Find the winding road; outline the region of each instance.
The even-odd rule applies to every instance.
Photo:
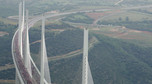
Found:
[[[124,1],[125,0],[121,0],[117,2],[114,4],[117,5]]]

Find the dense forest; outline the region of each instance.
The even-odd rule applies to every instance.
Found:
[[[71,25],[61,21],[56,23],[46,25],[46,29],[71,29],[76,27],[71,26]]]
[[[0,66],[3,66],[7,64],[13,64],[12,56],[11,49],[11,44],[14,32],[15,32],[17,26],[16,25],[6,24],[2,22],[0,22],[0,31],[5,32],[9,33],[8,34],[1,37],[0,38]],[[15,69],[10,69],[6,70],[0,71],[0,79],[15,79]]]
[[[62,19],[63,21],[67,21],[77,23],[81,23],[92,24],[94,20],[94,19],[91,18],[83,13],[76,13],[78,14],[73,14],[69,15]]]
[[[147,84],[151,84],[150,80],[151,80],[152,75],[150,74],[152,71],[152,67],[151,62],[152,58],[151,54],[152,54],[150,51],[152,48],[147,48],[128,43],[121,40],[113,39],[108,37],[102,36],[95,34],[91,34],[94,36],[99,40],[99,43],[94,46],[90,51],[89,49],[89,61],[93,76],[95,84],[105,84],[109,83],[116,84],[137,84],[135,83],[141,84],[145,83]],[[50,62],[50,70],[52,78],[52,82],[58,84],[77,84],[81,83],[82,60],[82,54],[75,57],[65,59],[57,61],[54,61]],[[74,32],[75,30],[71,31],[67,31],[70,32]],[[56,80],[59,78],[61,80]],[[63,41],[63,45],[65,44]],[[62,32],[65,34],[67,33]],[[69,34],[70,35],[73,33]],[[76,35],[78,34],[73,34]],[[140,73],[140,77],[139,75]]]
[[[65,54],[71,52],[75,50],[81,49],[82,47],[82,42],[83,44],[82,38],[83,40],[83,34],[82,30],[76,29],[72,30],[67,30],[58,34],[57,35],[51,32],[46,32],[46,41],[47,51],[51,51],[52,52],[48,52],[48,56],[55,56]],[[33,42],[39,40],[40,40],[40,34],[39,36],[40,31],[33,30],[30,32],[31,42]],[[38,54],[40,50],[39,47],[40,47],[40,43],[36,43],[32,45],[31,46],[31,52],[36,53],[34,54]],[[36,35],[37,37],[34,36]]]
[[[16,25],[6,24],[2,23],[4,22],[0,22],[0,31],[6,32],[9,34],[1,37],[0,38],[0,65],[3,66],[3,65],[11,63],[10,64],[14,63],[13,62],[12,60],[11,49],[11,44],[14,32],[17,26]]]
[[[89,51],[89,61],[92,72],[93,77],[94,81],[95,84],[105,84],[109,83],[116,84],[142,84],[146,83],[147,84],[151,84],[152,70],[151,62],[152,58],[150,50],[152,50],[152,48],[146,48],[142,47],[119,40],[114,39],[107,37],[98,35],[94,35],[99,39],[97,40],[101,41],[90,50]],[[50,71],[52,75],[53,83],[57,83],[58,84],[62,83],[67,84],[79,84],[81,83],[82,59],[82,54],[76,57],[53,62],[50,63],[51,70]],[[56,80],[59,75],[60,77],[61,80]]]
[[[92,33],[91,32],[90,37],[95,37],[99,40],[98,44],[95,44],[94,47],[89,50],[89,62],[91,69],[94,81],[95,84],[105,84],[109,83],[116,84],[151,84],[152,70],[152,64],[151,60],[152,60],[151,52],[152,48],[143,47],[128,43],[123,41],[124,40],[119,40],[107,37],[102,35],[103,36],[96,34]],[[51,32],[46,32],[46,43],[48,52],[48,56],[53,56],[65,54],[72,51],[83,48],[82,47],[83,41],[83,31],[79,29],[75,29],[71,30],[66,30],[57,34],[55,34]],[[81,83],[82,62],[82,54],[79,55],[74,57],[73,57],[60,60],[56,61],[53,61],[49,62],[50,69],[52,80],[53,83],[60,84],[77,84]],[[13,73],[11,72],[14,72],[14,69],[10,69],[5,71],[0,71],[0,73],[6,74],[4,75],[0,75],[1,80],[2,79],[15,79],[12,77],[15,77]],[[35,41],[32,39],[39,40],[40,38],[40,30],[34,29],[30,31],[30,38],[32,38],[31,42]],[[31,45],[31,52],[36,54],[37,53],[38,53],[40,49],[39,50],[40,43],[36,43]],[[7,53],[9,57],[12,61],[10,54],[11,53]],[[9,75],[9,78],[4,77]],[[36,34],[39,37],[35,37]],[[8,63],[7,61],[3,64]]]
[[[1,76],[0,74],[0,79],[13,80],[15,80],[15,74],[16,76],[15,72],[15,68],[12,68],[14,69],[11,69],[0,71]]]

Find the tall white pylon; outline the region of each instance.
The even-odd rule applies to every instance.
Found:
[[[21,42],[20,38],[21,40],[21,30],[22,18],[22,2],[20,2],[19,5],[19,12],[18,25],[19,31],[18,35],[19,33],[18,37],[19,49],[21,49],[20,45],[22,44],[20,44]],[[16,73],[16,83],[14,84],[20,84],[17,72]]]
[[[22,20],[22,2],[20,2],[19,7],[19,28],[21,28]]]
[[[41,72],[40,76],[41,76],[40,80],[40,84],[44,84],[44,78],[46,80],[48,84],[51,84],[50,72],[49,69],[47,55],[46,47],[45,40],[45,18],[43,14],[42,19],[42,29],[41,42]]]
[[[19,44],[19,49],[21,53],[21,57],[23,58],[22,51],[22,27],[23,21],[22,23],[23,18],[22,15],[23,11],[22,13],[23,8],[23,4],[22,1],[19,5],[19,33],[18,38],[19,36],[18,40]]]
[[[29,33],[28,28],[29,30],[28,23],[28,10],[26,10],[26,28],[25,41],[25,58],[24,56],[25,60],[24,58],[25,66],[27,69],[31,77],[32,77],[31,63],[30,58],[30,50],[29,39],[29,35],[28,31]]]
[[[25,25],[25,1],[23,0],[23,7],[22,11],[23,9],[22,14],[22,33]]]
[[[94,84],[92,77],[91,71],[90,68],[88,61],[88,30],[86,27],[84,30],[84,38],[83,51],[83,62],[82,75],[82,84]]]
[[[84,37],[83,50],[83,66],[82,79],[82,84],[88,84],[88,30],[86,27],[84,30]]]
[[[44,48],[44,44],[45,40],[44,42],[45,38],[44,40],[45,36],[44,34],[45,30],[44,32],[45,24],[45,19],[43,14],[42,19],[42,27],[41,40],[41,73],[40,84],[44,84],[44,51],[45,53]]]
[[[19,22],[19,48],[21,55],[22,59],[23,57],[23,45],[22,41],[23,37],[22,39],[23,35],[22,34],[24,27],[25,23],[24,25],[25,21],[25,1],[23,0],[22,5],[20,2],[19,9],[19,19],[20,17]]]

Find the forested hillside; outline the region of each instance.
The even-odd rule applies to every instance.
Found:
[[[98,43],[94,45],[94,47],[89,50],[89,61],[93,77],[95,84],[105,84],[109,83],[114,84],[151,84],[152,78],[152,60],[152,55],[151,57],[152,51],[151,53],[152,48],[147,48],[128,43],[123,41],[124,40],[119,40],[103,36],[96,34],[90,33],[90,39],[91,37],[95,37],[97,38],[99,42]],[[68,58],[61,60],[53,61],[49,62],[51,75],[52,79],[52,82],[58,84],[77,84],[81,83],[82,60],[82,54],[80,54],[80,55],[69,58]],[[83,31],[78,29],[73,29],[71,30],[67,30],[57,34],[53,34],[52,32],[47,32],[46,35],[47,48],[48,52],[48,56],[54,56],[68,53],[69,52],[82,48],[83,40]],[[0,76],[1,79],[14,79],[13,77],[14,69],[9,69],[7,70],[0,71],[1,75]],[[36,44],[32,44],[31,49],[32,53],[38,54],[40,45],[41,44],[37,43]],[[31,30],[31,35],[38,34],[38,30]],[[39,38],[35,38],[35,40],[40,40],[40,36]],[[35,51],[33,50],[34,46],[37,50]],[[9,75],[9,78],[4,77]],[[7,53],[10,55],[11,57],[11,53]]]
[[[6,24],[2,23],[4,22],[0,22],[0,32],[6,32],[7,34],[3,36],[0,36],[0,66],[4,66],[6,64],[12,64],[13,63],[12,59],[11,50],[11,43],[13,36],[14,33],[17,26],[16,25]]]
[[[95,84],[110,84],[108,83],[115,84],[151,84],[152,76],[152,67],[151,62],[152,58],[150,50],[152,50],[152,48],[145,48],[134,45],[136,44],[131,44],[123,41],[109,38],[103,36],[95,35],[98,39],[101,42],[96,45],[90,50],[89,51],[89,59],[90,65],[92,72]],[[53,82],[59,84],[77,84],[81,83],[81,80],[82,54],[76,57],[53,62],[51,62],[50,67],[52,67],[51,69],[52,79],[53,77]],[[60,76],[60,78],[58,78],[62,80],[57,80],[58,76]]]
[[[75,14],[71,14],[63,16],[55,17],[46,19],[45,38],[50,71],[51,81],[52,79],[52,84],[81,84],[82,70],[82,60],[83,52],[82,54],[83,46],[83,27],[86,27],[90,29],[89,38],[89,45],[92,47],[89,47],[89,62],[94,82],[94,84],[152,84],[152,48],[149,44],[151,45],[152,25],[152,17],[151,19],[152,10],[148,8],[146,10],[144,7],[140,9],[128,9],[133,7],[146,5],[152,4],[152,0],[125,0],[117,5],[114,4],[121,0],[26,0],[25,7],[29,10],[29,14],[30,18],[41,14],[45,12],[48,14],[54,12],[53,14],[57,14],[69,12],[78,12]],[[18,16],[18,7],[20,0],[0,0],[0,63],[0,84],[1,84],[1,81],[15,81],[15,69],[14,64],[12,59],[11,46],[12,39],[14,34],[17,29],[18,25],[15,25],[18,21],[13,19],[9,19],[6,17],[13,16]],[[41,28],[41,24],[39,21],[34,27],[29,30],[30,42],[30,49],[31,55],[34,60],[39,67],[40,62]],[[85,11],[90,9],[90,16],[86,13],[78,13],[81,11]],[[96,11],[100,9],[107,9],[104,11]],[[144,47],[143,45],[147,43]],[[15,82],[10,82],[13,84]],[[147,38],[146,40],[143,38]]]
[[[109,83],[116,84],[141,84],[145,83],[147,84],[151,84],[152,76],[152,64],[151,60],[152,60],[151,52],[152,48],[147,48],[128,43],[121,40],[114,39],[96,34],[91,34],[91,37],[96,37],[99,41],[99,43],[89,50],[89,60],[95,84],[105,84]],[[54,61],[50,62],[50,70],[53,83],[60,84],[77,84],[81,83],[82,58],[82,54],[75,57],[65,59],[57,61]],[[64,52],[68,53],[69,52],[65,49],[67,48],[72,51],[74,51],[70,49],[76,49],[82,48],[82,46],[83,32],[78,30],[69,30],[63,32],[56,36],[59,39],[49,40],[51,41],[48,40],[49,45],[46,47],[51,47],[53,48],[48,51],[54,52],[57,54],[56,55],[64,54]],[[60,45],[60,47],[57,47],[53,45]],[[79,48],[77,48],[79,44],[80,46],[81,45]],[[59,53],[58,51],[63,51]],[[74,44],[73,45],[73,46],[70,45]],[[70,38],[73,37],[75,38]],[[74,45],[77,44],[78,44],[78,45]]]

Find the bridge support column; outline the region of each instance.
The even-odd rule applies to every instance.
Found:
[[[44,27],[45,29],[45,19],[43,14],[42,19],[42,27],[41,40],[41,73],[40,84],[44,84],[44,53],[45,55],[44,51],[45,53],[44,48],[45,44],[44,46],[45,42],[44,44],[45,40],[44,37],[45,39],[44,31],[45,33]]]
[[[84,42],[83,46],[84,44],[83,49],[83,62],[82,75],[82,84],[94,84],[91,72],[88,60],[88,30],[86,27],[84,30]]]
[[[30,51],[29,38],[29,33],[28,29],[29,31],[28,22],[28,10],[26,10],[26,31],[25,38],[25,42],[24,49],[25,47],[24,51],[25,49],[24,54],[25,52],[24,57],[25,55],[24,60],[25,66],[27,69],[31,77],[32,77],[31,63],[30,57],[31,55],[30,56]]]
[[[84,30],[84,38],[83,51],[83,66],[82,79],[82,84],[88,84],[88,30],[86,27]]]

